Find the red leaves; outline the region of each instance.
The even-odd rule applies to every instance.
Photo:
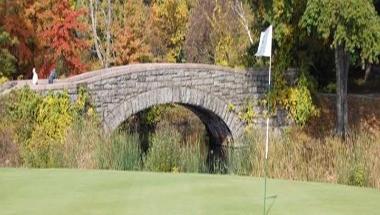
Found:
[[[56,65],[60,59],[61,60],[66,70],[66,75],[72,75],[80,73],[85,69],[85,65],[81,61],[81,50],[86,49],[88,46],[84,39],[79,36],[80,32],[85,31],[85,26],[78,21],[79,17],[83,15],[85,11],[81,10],[75,11],[70,8],[70,3],[66,0],[55,2],[48,13],[52,14],[51,23],[46,26],[46,30],[41,31],[39,35],[40,38],[46,38],[44,45],[44,49],[46,50],[45,61],[41,69],[41,75],[45,77],[49,74],[50,69]]]
[[[26,64],[32,56],[32,51],[28,45],[29,41],[32,36],[31,30],[29,25],[28,25],[24,16],[24,9],[21,0],[13,0],[11,1],[1,1],[0,4],[0,14],[1,12],[0,25],[6,31],[13,37],[17,38],[17,42],[8,49],[17,59],[20,64]]]
[[[10,44],[6,47],[17,59],[17,75],[23,74],[25,78],[31,77],[31,68],[36,67],[38,72],[41,77],[47,77],[51,69],[55,67],[63,68],[62,72],[66,75],[71,75],[79,73],[86,69],[81,60],[83,54],[83,50],[87,50],[88,46],[83,33],[86,29],[84,24],[79,21],[80,17],[85,14],[83,10],[74,10],[71,6],[68,0],[62,0],[58,1],[52,0],[5,0],[0,2],[0,26],[13,37],[17,39],[15,43]]]

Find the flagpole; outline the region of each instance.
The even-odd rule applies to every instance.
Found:
[[[257,57],[269,57],[270,59],[269,71],[268,86],[268,93],[270,92],[271,88],[271,81],[272,59],[272,36],[273,26],[271,25],[263,32],[261,32],[259,45],[258,50],[256,54]],[[267,188],[267,171],[268,161],[269,139],[269,131],[270,109],[270,101],[268,96],[267,103],[267,107],[266,134],[265,148],[264,169],[264,207],[263,214],[265,215],[266,214],[266,210]]]
[[[267,193],[266,195],[267,189],[267,164],[269,145],[269,128],[270,110],[270,105],[269,100],[268,98],[267,105],[267,111],[266,130],[266,136],[265,151],[264,170],[264,209],[263,214],[265,215],[266,213],[266,205]],[[270,56],[269,74],[268,81],[268,93],[271,89],[271,77],[272,57]]]

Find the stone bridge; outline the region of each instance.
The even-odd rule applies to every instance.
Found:
[[[240,119],[236,111],[229,110],[229,104],[233,104],[237,110],[243,106],[247,100],[256,100],[264,95],[267,87],[268,73],[264,70],[241,70],[201,64],[136,64],[127,66],[115,67],[86,73],[61,80],[57,80],[54,84],[47,84],[47,80],[40,80],[38,85],[33,86],[30,81],[24,81],[8,82],[0,87],[0,93],[6,93],[6,91],[28,85],[34,90],[42,92],[67,90],[70,95],[74,100],[80,87],[86,87],[90,95],[97,112],[100,116],[106,130],[112,131],[132,115],[155,105],[174,103],[182,105],[197,115],[204,124],[210,137],[211,142],[218,144],[229,142],[240,137],[244,129],[244,124]]]

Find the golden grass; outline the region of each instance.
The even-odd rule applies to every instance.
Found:
[[[268,177],[296,180],[313,181],[345,184],[380,188],[380,141],[373,136],[362,132],[351,136],[344,142],[334,136],[330,136],[320,139],[311,137],[301,130],[297,129],[292,129],[280,135],[272,136],[270,142],[268,164]],[[245,139],[245,144],[251,144],[250,153],[252,154],[247,162],[251,164],[251,173],[248,175],[259,176],[263,176],[264,172],[264,140],[262,132],[250,131]]]

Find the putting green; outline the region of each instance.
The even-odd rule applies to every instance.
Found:
[[[91,170],[41,169],[0,169],[0,214],[40,215],[45,214],[64,215],[87,214],[95,215],[138,214],[238,214],[262,214],[263,179],[249,177],[185,174],[174,174],[135,172],[101,171]],[[337,185],[276,180],[268,180],[269,195],[277,195],[277,198],[268,199],[268,204],[272,206],[268,214],[275,215],[302,215],[306,214],[331,215],[343,214],[348,215],[373,215],[380,214],[380,190],[361,188]]]

